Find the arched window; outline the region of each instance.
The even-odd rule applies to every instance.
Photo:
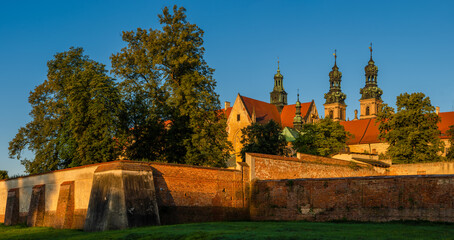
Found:
[[[333,112],[331,109],[329,112],[329,116],[327,116],[331,119],[333,119]]]
[[[342,120],[343,120],[343,110],[342,109],[340,110],[339,119]]]
[[[366,108],[366,114],[364,115],[370,115],[370,109],[368,105]]]

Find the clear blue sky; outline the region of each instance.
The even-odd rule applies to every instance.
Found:
[[[10,174],[22,173],[24,169],[17,160],[8,158],[8,143],[17,133],[18,128],[30,121],[28,98],[29,92],[46,79],[47,63],[55,53],[68,50],[72,46],[83,47],[91,58],[105,64],[110,68],[110,55],[125,46],[121,39],[121,32],[138,28],[160,28],[157,16],[163,7],[177,4],[186,8],[189,21],[196,24],[205,31],[206,60],[215,71],[221,103],[234,100],[237,93],[263,101],[268,101],[279,57],[289,104],[296,102],[296,92],[299,87],[302,102],[314,99],[319,113],[323,115],[323,94],[329,90],[328,74],[333,64],[333,50],[337,49],[338,65],[343,73],[342,89],[347,95],[347,117],[353,119],[353,111],[359,108],[359,89],[364,86],[364,68],[369,58],[369,43],[373,41],[375,62],[379,69],[378,83],[384,93],[382,97],[384,101],[393,105],[397,95],[403,92],[422,92],[430,97],[434,106],[440,106],[442,111],[454,111],[454,13],[454,1],[262,1],[139,1],[96,1],[92,0],[60,1],[3,1],[0,10],[0,108],[0,169],[8,170]]]

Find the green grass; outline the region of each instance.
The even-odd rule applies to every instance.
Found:
[[[454,224],[422,222],[365,223],[345,222],[316,223],[312,222],[217,222],[215,223],[201,223],[146,227],[123,230],[88,233],[78,230],[60,230],[49,228],[37,228],[39,227],[28,228],[24,226],[5,226],[0,223],[0,239],[94,239],[98,240],[105,239],[454,239]]]

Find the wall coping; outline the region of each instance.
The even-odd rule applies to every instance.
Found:
[[[199,169],[215,170],[219,171],[236,172],[241,172],[241,171],[233,169],[228,169],[212,167],[198,166],[182,164],[171,163],[151,162],[140,161],[126,160],[114,160],[116,161],[111,161],[107,162],[97,163],[74,167],[56,170],[42,173],[34,174],[12,178],[0,180],[0,182],[4,182],[17,179],[22,179],[37,176],[53,173],[66,171],[86,168],[98,166],[109,165],[113,164],[126,163],[142,164],[151,166],[155,165],[174,166],[185,167]]]
[[[267,154],[253,153],[245,153],[253,157],[258,158],[263,158],[275,160],[280,160],[285,161],[296,162],[314,164],[322,164],[340,166],[344,167],[348,167],[350,163],[354,163],[362,167],[368,167],[373,165],[368,164],[342,160],[330,158],[319,156],[307,154],[297,153],[302,156],[307,156],[315,158],[317,158],[316,160],[300,159],[302,158],[293,157],[289,157],[274,155]]]
[[[308,178],[286,179],[278,179],[262,180],[258,180],[256,181],[265,182],[277,182],[298,181],[317,181],[338,180],[363,180],[384,179],[395,179],[416,178],[454,178],[454,174],[442,174],[438,175],[436,174],[433,174],[429,175],[406,175],[378,176],[374,176],[352,177],[330,178]]]

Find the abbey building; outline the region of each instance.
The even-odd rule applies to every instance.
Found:
[[[369,48],[370,52],[370,58],[364,69],[365,73],[365,86],[358,91],[361,95],[359,100],[360,104],[360,114],[356,109],[354,119],[350,121],[346,119],[346,113],[347,105],[345,104],[346,94],[341,90],[342,73],[337,65],[337,56],[334,52],[334,64],[329,74],[329,88],[328,92],[324,94],[324,116],[340,122],[340,124],[344,126],[345,130],[351,133],[351,138],[347,140],[348,150],[352,153],[363,153],[376,154],[385,153],[389,144],[380,141],[378,137],[379,133],[378,127],[375,123],[375,119],[380,105],[382,101],[381,97],[383,92],[378,86],[378,69],[373,59],[372,43]],[[314,100],[301,103],[298,98],[295,104],[288,105],[287,100],[287,93],[284,88],[284,77],[280,70],[279,61],[277,71],[274,77],[274,85],[270,95],[270,101],[269,103],[246,97],[238,94],[232,107],[227,101],[224,109],[227,119],[228,140],[232,142],[234,149],[234,153],[237,161],[241,161],[239,154],[242,148],[241,142],[241,129],[255,123],[266,123],[271,120],[280,124],[284,129],[283,134],[289,142],[293,141],[303,124],[316,122],[319,118],[318,112]],[[454,125],[454,112],[444,112],[442,113],[437,110],[437,114],[441,117],[441,121],[438,125],[441,132],[440,138],[444,141],[447,149],[449,146],[448,139],[446,132],[449,128],[449,126]]]

